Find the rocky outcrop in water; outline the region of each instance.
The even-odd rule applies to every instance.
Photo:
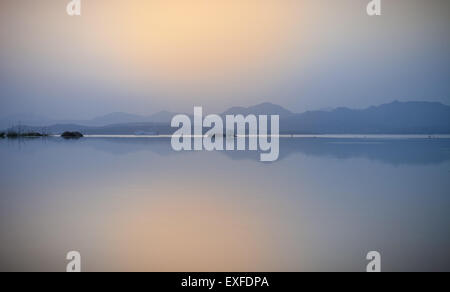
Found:
[[[64,132],[61,136],[62,138],[69,139],[78,139],[84,137],[82,133],[78,132]]]

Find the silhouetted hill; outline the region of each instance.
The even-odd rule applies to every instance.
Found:
[[[227,110],[221,115],[236,114],[247,115],[251,114],[260,115],[280,115],[280,133],[285,134],[450,134],[450,106],[439,103],[427,102],[395,102],[360,110],[345,108],[339,108],[329,111],[310,111],[300,114],[296,114],[278,105],[266,103],[250,107],[234,107]],[[126,134],[147,133],[170,134],[176,130],[170,127],[170,120],[175,114],[164,111],[147,117],[122,113],[116,113],[97,118],[83,124],[79,123],[57,123],[45,128],[46,132],[57,134],[67,131],[79,131],[85,134]],[[41,131],[42,127],[29,127],[23,127],[28,131]],[[102,125],[108,122],[112,124]]]
[[[280,117],[289,117],[293,115],[294,114],[290,111],[278,105],[277,105],[270,103],[263,103],[258,105],[250,107],[233,107],[224,112],[222,115],[236,115],[240,114],[245,115],[253,114],[258,115],[280,115]]]
[[[131,114],[119,112],[115,112],[117,113],[112,113],[107,115],[95,118],[87,123],[97,125],[107,125],[121,123],[135,123],[144,122],[146,118],[142,116]]]
[[[31,113],[22,113],[20,114],[15,114],[9,115],[2,117],[0,117],[0,129],[5,129],[12,126],[22,125],[37,126],[35,127],[42,126],[47,126],[55,122],[52,120],[42,116]]]
[[[143,123],[169,123],[175,114],[167,111],[162,111],[152,115],[146,116],[119,112],[113,113],[87,120],[54,120],[44,117],[32,114],[25,114],[11,115],[1,118],[0,119],[0,129],[8,128],[13,126],[24,125],[31,127],[46,127],[52,125],[75,125],[89,127],[99,127],[118,124]]]
[[[281,131],[286,133],[345,134],[445,134],[450,133],[450,107],[440,103],[422,102],[393,102],[393,103],[372,107],[362,110],[354,110],[346,108],[339,108],[330,112],[318,111],[312,111],[301,114],[297,114],[281,120]]]
[[[174,129],[170,127],[170,124],[166,123],[129,123],[125,124],[116,124],[99,127],[78,125],[76,124],[58,124],[49,126],[44,128],[38,127],[22,126],[20,130],[25,132],[32,131],[40,132],[43,131],[55,135],[59,135],[64,132],[68,131],[75,132],[80,132],[86,135],[137,135],[135,134],[161,135],[173,133]],[[17,131],[16,127],[10,129]]]

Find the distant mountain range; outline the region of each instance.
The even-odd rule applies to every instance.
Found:
[[[338,108],[333,110],[319,111],[310,111],[302,113],[294,113],[278,105],[265,103],[250,107],[234,107],[227,110],[222,115],[232,114],[280,115],[280,133],[285,134],[450,134],[450,107],[441,103],[429,102],[396,102],[391,103],[360,110],[345,108]],[[23,115],[21,120],[16,120],[15,125],[20,121],[22,127],[32,130],[38,130],[44,128],[48,132],[56,134],[66,131],[80,131],[86,134],[134,134],[138,133],[161,134],[171,134],[176,129],[170,128],[170,121],[175,114],[165,111],[149,116],[143,116],[124,113],[114,113],[87,121],[51,121],[35,116],[27,121]],[[14,123],[10,117],[3,120],[0,124],[5,128]]]
[[[346,108],[340,108],[330,111],[312,111],[298,114],[282,119],[282,131],[286,132],[303,133],[347,134],[450,134],[450,106],[439,103],[425,102],[397,102],[376,106],[361,110],[354,110]]]
[[[249,107],[233,107],[224,112],[222,115],[234,115],[241,114],[245,116],[250,114],[259,115],[279,115],[284,118],[290,117],[294,115],[293,113],[286,109],[278,105],[277,105],[270,103],[263,103],[258,105]]]
[[[3,129],[14,126],[23,125],[33,127],[48,127],[52,125],[67,124],[90,127],[103,127],[109,125],[117,124],[140,123],[169,123],[174,115],[174,114],[166,111],[162,111],[155,114],[148,116],[139,115],[120,112],[112,113],[89,120],[53,120],[33,114],[20,114],[7,116],[0,119],[0,128]]]

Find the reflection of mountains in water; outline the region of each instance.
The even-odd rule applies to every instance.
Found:
[[[332,138],[282,138],[280,141],[280,156],[278,161],[285,159],[294,154],[301,154],[309,156],[324,157],[339,159],[363,158],[390,164],[395,165],[419,165],[438,164],[450,160],[450,139],[410,139],[406,140],[394,139],[354,139]],[[162,156],[165,156],[177,154],[181,155],[187,152],[176,152],[172,150],[170,138],[89,138],[81,142],[98,150],[107,152],[118,155],[144,151],[150,151]],[[222,151],[221,153],[234,160],[252,160],[259,162],[261,154],[257,151]]]
[[[339,159],[363,158],[390,164],[395,165],[418,165],[439,164],[450,160],[450,139],[410,139],[406,140],[392,139],[353,139],[331,138],[302,138],[298,139],[280,139],[280,155],[279,160],[285,159],[292,155],[297,153],[309,156],[324,157]],[[229,157],[236,160],[243,159],[250,159],[259,160],[257,153],[241,152],[234,151],[226,153]]]
[[[396,165],[407,164],[416,164],[420,165],[437,164],[450,160],[450,140],[444,139],[429,140],[425,139],[395,140],[385,140],[368,142],[363,140],[347,141],[331,141],[328,143],[322,143],[314,147],[307,147],[306,145],[302,148],[305,154],[310,155],[317,155],[322,156],[327,154],[337,158],[342,159],[361,157],[379,161]]]
[[[171,145],[170,138],[89,138],[84,140],[84,143],[88,146],[90,146],[97,150],[107,152],[116,155],[124,155],[132,153],[150,151],[161,156],[168,156],[179,152],[173,151]]]

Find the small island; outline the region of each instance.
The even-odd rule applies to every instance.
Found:
[[[51,135],[43,131],[41,132],[33,131],[29,131],[15,130],[11,129],[6,131],[0,132],[0,139],[8,138],[9,139],[25,139],[51,137]],[[64,132],[60,135],[62,138],[69,139],[78,139],[83,137],[85,136],[81,133],[77,131],[68,131]]]
[[[10,131],[5,134],[6,133],[1,133],[1,138],[5,138],[6,137],[10,139],[25,138],[34,138],[49,137],[49,134],[40,133],[36,132],[22,132]]]
[[[82,133],[78,132],[64,132],[61,136],[62,138],[69,139],[78,139],[84,137],[84,135]]]

